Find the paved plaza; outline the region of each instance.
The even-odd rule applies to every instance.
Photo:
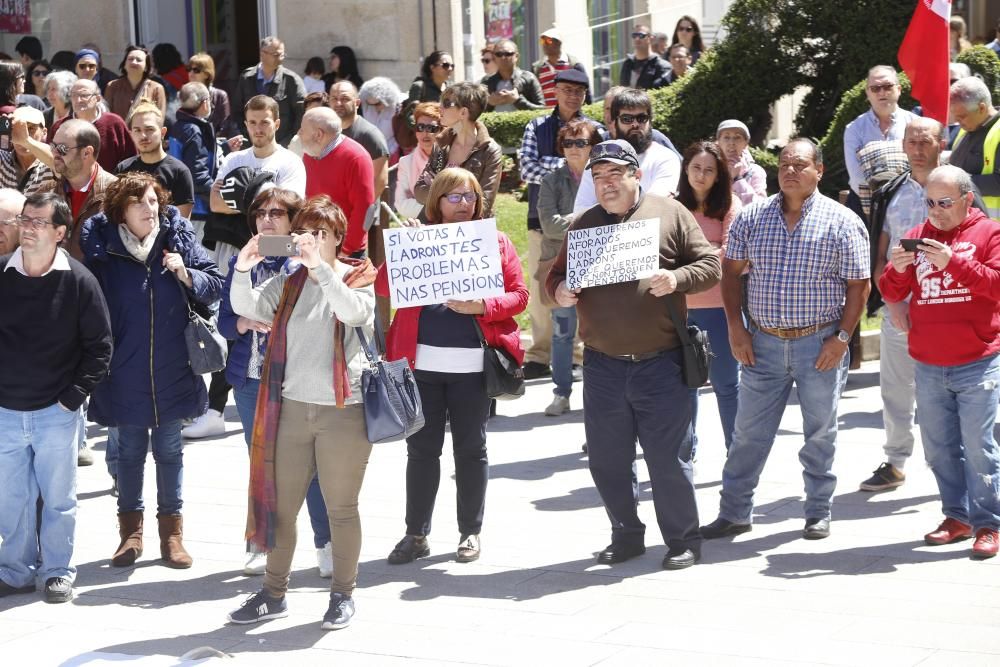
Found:
[[[403,532],[405,448],[401,443],[375,446],[360,502],[364,531],[356,616],[350,628],[328,633],[318,627],[328,601],[328,581],[319,577],[306,513],[300,514],[300,539],[288,599],[290,616],[254,626],[226,625],[225,615],[262,584],[241,574],[248,466],[246,449],[234,407],[227,408],[227,436],[187,444],[185,455],[185,541],[195,561],[191,570],[171,570],[159,564],[156,537],[147,530],[146,552],[134,568],[112,569],[108,561],[118,542],[115,509],[100,450],[94,466],[80,469],[76,552],[77,598],[70,604],[46,605],[37,594],[0,599],[0,666],[187,665],[178,658],[195,647],[210,646],[234,658],[206,660],[206,665],[604,665],[809,665],[1000,665],[1000,561],[970,561],[971,541],[944,547],[925,547],[921,537],[941,520],[935,484],[919,450],[907,468],[908,482],[896,491],[876,495],[857,492],[857,486],[883,459],[877,361],[853,372],[840,408],[840,438],[835,470],[839,480],[830,539],[802,540],[802,480],[796,452],[801,445],[801,422],[794,394],[758,492],[754,530],[747,535],[705,543],[702,565],[670,573],[660,568],[665,549],[655,523],[648,481],[641,484],[641,515],[647,526],[647,554],[617,566],[596,565],[594,555],[610,541],[607,520],[587,469],[581,409],[559,418],[542,417],[552,385],[535,380],[519,402],[502,403],[489,428],[490,481],[480,561],[468,565],[453,562],[457,539],[451,457],[445,455],[430,557],[402,567],[386,565],[385,558]],[[713,394],[703,393],[696,478],[702,523],[715,519],[724,453]],[[147,522],[154,520],[155,490],[151,456],[146,475]],[[103,430],[91,427],[91,441],[103,451]],[[579,383],[572,405],[583,403]]]

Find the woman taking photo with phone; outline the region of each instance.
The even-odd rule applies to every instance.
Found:
[[[333,573],[329,606],[321,627],[328,630],[346,628],[355,613],[354,598],[362,536],[358,499],[372,446],[367,439],[360,384],[364,358],[356,327],[371,338],[375,301],[372,285],[377,272],[368,260],[339,260],[338,251],[347,227],[343,211],[324,194],[308,200],[292,221],[292,238],[300,265],[291,275],[280,273],[255,286],[251,272],[268,258],[259,253],[260,234],[253,236],[236,257],[230,295],[233,312],[256,322],[271,323],[266,355],[263,361],[251,448],[250,499],[246,537],[258,551],[268,552],[263,588],[228,616],[231,623],[246,624],[287,615],[286,596],[296,542],[296,519],[313,477],[318,474],[332,535]]]
[[[515,246],[504,233],[497,232],[505,292],[503,296],[471,300],[449,300],[445,304],[397,309],[387,336],[386,357],[390,360],[406,358],[414,370],[426,425],[407,440],[406,501],[406,534],[387,557],[390,564],[403,564],[428,555],[432,515],[440,480],[440,459],[444,443],[446,422],[450,422],[455,462],[455,475],[458,499],[457,518],[460,537],[456,553],[458,563],[478,560],[488,477],[486,429],[490,408],[483,372],[484,354],[480,334],[488,345],[505,349],[520,365],[524,361],[519,329],[513,317],[526,308],[528,296]],[[467,222],[483,218],[484,195],[474,175],[462,168],[446,168],[435,177],[426,198],[425,216],[429,225]],[[375,291],[381,296],[389,296],[387,267],[381,266]]]

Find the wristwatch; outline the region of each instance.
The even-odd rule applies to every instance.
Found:
[[[841,329],[836,332],[836,336],[839,341],[846,344],[850,342],[851,336],[846,330]]]

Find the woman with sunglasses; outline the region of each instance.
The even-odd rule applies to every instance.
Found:
[[[438,102],[444,89],[454,73],[454,62],[450,53],[443,51],[434,51],[424,59],[419,77],[415,78],[409,90],[407,103],[418,102]]]
[[[406,155],[400,158],[397,169],[397,178],[394,202],[397,212],[404,218],[417,218],[424,206],[415,198],[414,189],[431,155],[437,134],[442,130],[440,106],[432,101],[416,104],[413,111],[416,148]]]
[[[46,100],[44,84],[45,79],[52,70],[47,60],[41,59],[31,63],[27,70],[26,91],[27,92],[40,98]]]
[[[693,215],[705,236],[720,258],[724,257],[730,226],[742,207],[740,200],[732,191],[728,162],[718,143],[701,141],[691,145],[684,154],[677,198]],[[720,286],[716,285],[708,291],[687,295],[688,321],[707,332],[714,357],[710,369],[710,381],[717,401],[726,450],[730,447],[736,418],[739,381],[739,365],[732,353]],[[698,390],[691,390],[693,442],[692,455],[697,445],[696,421],[697,417]]]
[[[576,196],[592,147],[603,141],[596,125],[587,119],[574,118],[559,129],[556,139],[556,153],[565,158],[563,165],[543,178],[540,187],[538,199],[538,215],[543,235],[536,278],[543,286],[549,270],[560,250],[569,226],[574,218],[572,214]],[[547,416],[559,416],[570,410],[569,400],[573,384],[572,366],[577,323],[575,307],[560,307],[552,304],[551,314],[552,326],[551,353],[552,378],[554,385],[552,403],[544,409]]]
[[[313,478],[318,475],[332,537],[333,568],[329,606],[321,627],[326,630],[342,629],[350,623],[355,611],[352,595],[356,584],[362,537],[358,501],[371,448],[366,433],[360,383],[362,369],[366,364],[358,329],[371,341],[375,302],[373,287],[376,272],[369,260],[344,260],[337,255],[348,224],[343,212],[326,194],[309,199],[291,223],[299,267],[290,274],[279,273],[255,287],[252,272],[268,259],[259,253],[259,233],[242,248],[234,265],[230,295],[233,312],[255,322],[270,324],[267,351],[263,358],[251,449],[250,502],[246,536],[256,550],[268,552],[263,587],[229,616],[230,623],[247,624],[287,615],[286,597],[296,543],[296,518]]]
[[[119,455],[117,464],[119,545],[110,561],[114,567],[132,566],[142,554],[144,513],[143,492],[144,469],[150,442],[156,466],[157,510],[161,557],[168,568],[189,568],[193,562],[182,542],[183,421],[203,414],[209,405],[205,381],[191,370],[185,336],[190,308],[206,308],[221,296],[222,275],[197,240],[191,224],[172,206],[168,206],[169,196],[151,173],[126,172],[107,188],[103,212],[84,221],[80,239],[84,262],[100,283],[108,305],[114,337],[114,352],[108,377],[94,390],[88,412],[89,420],[110,427],[117,427]]]
[[[125,49],[125,56],[119,67],[122,76],[108,84],[104,96],[110,111],[128,121],[131,111],[140,101],[144,99],[158,106],[162,115],[166,116],[166,92],[161,84],[152,79],[152,60],[146,48],[142,46],[130,45]]]
[[[472,173],[484,195],[482,217],[492,217],[493,206],[500,182],[502,149],[490,136],[486,127],[478,118],[486,107],[488,95],[485,85],[465,82],[450,85],[441,96],[441,124],[445,129],[437,136],[435,145],[420,178],[414,188],[414,196],[420,204],[427,205],[429,189],[435,177],[444,169],[450,167],[460,167]]]
[[[438,305],[397,309],[386,338],[387,359],[407,359],[416,376],[426,425],[407,439],[406,502],[406,534],[387,557],[390,564],[404,564],[431,553],[427,539],[440,480],[440,460],[445,437],[445,424],[450,421],[455,464],[457,495],[457,520],[460,538],[456,554],[457,562],[470,562],[479,558],[488,469],[485,432],[491,406],[483,376],[484,355],[480,335],[488,345],[505,349],[520,364],[523,360],[519,329],[513,317],[525,309],[529,297],[514,244],[500,231],[498,237],[505,292],[503,296],[471,300],[451,300]],[[446,168],[435,177],[426,198],[425,217],[429,225],[467,222],[484,218],[484,195],[474,175],[463,168]],[[389,297],[387,269],[384,263],[380,268],[375,293]]]
[[[208,119],[215,130],[217,137],[232,137],[241,134],[241,128],[235,127],[230,117],[230,102],[227,92],[213,86],[216,70],[213,57],[206,52],[200,52],[191,56],[187,63],[187,69],[190,81],[198,82],[208,87],[210,96],[211,112]]]
[[[672,37],[671,46],[675,44],[681,44],[686,47],[691,57],[691,65],[696,64],[702,53],[705,49],[701,35],[699,25],[695,19],[688,15],[684,15],[678,20]]]

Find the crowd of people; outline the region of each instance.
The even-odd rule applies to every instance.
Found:
[[[385,360],[407,360],[419,394],[424,425],[406,439],[404,535],[386,557],[395,566],[427,556],[446,433],[450,430],[456,470],[458,563],[480,558],[489,472],[487,434],[491,410],[483,348],[501,349],[529,380],[551,376],[554,397],[543,413],[556,418],[572,409],[573,383],[580,381],[590,471],[609,518],[611,539],[596,561],[613,565],[645,553],[645,527],[637,513],[636,442],[642,447],[668,571],[698,564],[703,542],[752,530],[755,490],[794,385],[803,420],[804,539],[830,535],[839,404],[849,368],[849,343],[865,311],[883,314],[880,336],[886,460],[859,488],[873,492],[899,487],[914,446],[914,411],[919,408],[923,450],[940,489],[944,521],[924,539],[935,546],[973,537],[973,558],[995,556],[1000,525],[1000,452],[992,434],[1000,391],[1000,187],[1000,116],[983,81],[954,70],[949,127],[898,106],[901,90],[894,68],[876,64],[867,75],[868,110],[847,127],[843,144],[851,184],[846,206],[822,194],[823,152],[811,139],[794,138],[780,151],[775,193],[751,153],[752,131],[741,119],[719,119],[716,135],[679,148],[653,126],[654,104],[645,89],[668,85],[693,68],[705,50],[697,22],[685,15],[671,38],[637,24],[619,82],[605,94],[603,123],[582,115],[593,92],[586,70],[566,52],[556,28],[540,35],[543,58],[522,71],[515,42],[503,39],[482,49],[483,81],[453,83],[454,59],[442,50],[429,54],[406,94],[388,77],[361,78],[355,53],[344,45],[308,62],[304,78],[284,66],[285,43],[272,35],[261,40],[258,64],[241,72],[231,97],[214,85],[215,61],[203,52],[185,61],[172,45],[126,47],[117,79],[92,45],[45,62],[34,37],[19,42],[20,62],[0,60],[0,112],[12,128],[0,147],[0,365],[0,560],[0,597],[42,590],[48,603],[73,599],[76,467],[94,462],[84,436],[87,420],[107,428],[105,459],[117,505],[118,540],[111,566],[131,567],[144,555],[144,463],[153,451],[160,558],[167,567],[192,567],[183,532],[183,440],[224,434],[223,412],[232,391],[250,457],[245,575],[263,575],[263,586],[227,618],[240,625],[285,616],[298,513],[307,504],[320,576],[332,579],[324,630],[351,624],[362,539],[359,499],[371,450],[360,382],[386,322]],[[503,294],[389,310],[389,270],[378,245],[385,206],[405,226],[459,225],[494,217],[504,161],[480,114],[545,108],[525,126],[517,157],[528,203],[527,275],[511,239],[497,231]],[[657,228],[657,269],[643,278],[582,289],[569,280],[568,234],[635,221]],[[709,375],[727,451],[718,517],[700,526],[693,476],[701,386],[693,386],[683,348],[691,326],[705,332],[713,353]],[[192,320],[215,317],[229,347],[225,365],[205,379],[192,370],[185,334]],[[528,312],[532,343],[524,350],[515,315]],[[294,244],[288,255],[268,255],[269,236]]]

